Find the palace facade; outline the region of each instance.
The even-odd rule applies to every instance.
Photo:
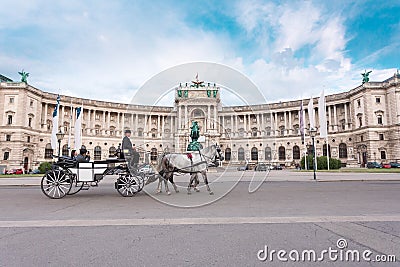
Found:
[[[184,152],[189,142],[190,127],[193,120],[198,121],[202,137],[200,141],[204,147],[216,142],[220,145],[225,157],[223,164],[237,164],[263,162],[288,166],[295,166],[306,151],[312,151],[311,140],[307,135],[303,143],[300,132],[300,112],[301,100],[245,106],[222,106],[220,96],[220,88],[213,85],[195,86],[187,84],[177,86],[175,93],[175,101],[171,107],[149,106],[116,103],[65,96],[61,96],[59,112],[59,125],[65,136],[61,143],[61,154],[69,155],[68,143],[69,135],[73,146],[74,125],[70,118],[75,116],[75,108],[83,105],[82,136],[82,143],[90,152],[94,160],[105,159],[114,153],[122,139],[124,129],[131,129],[132,133],[131,139],[140,153],[143,161],[153,161],[165,151],[174,152]],[[400,75],[396,74],[386,80],[379,82],[368,82],[346,92],[326,96],[326,101],[328,128],[328,143],[317,135],[316,140],[316,152],[318,156],[330,153],[331,157],[340,159],[344,166],[364,166],[369,161],[387,162],[400,160]],[[58,154],[51,147],[52,114],[56,104],[57,95],[43,91],[23,82],[14,82],[1,75],[0,88],[0,170],[15,168],[34,169],[43,161],[52,161],[52,154]],[[305,111],[305,128],[309,126],[307,106],[309,100],[305,100],[303,104]],[[318,97],[314,101],[314,107],[318,106]],[[319,109],[315,108],[317,119]]]

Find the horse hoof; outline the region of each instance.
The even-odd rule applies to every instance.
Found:
[[[193,194],[189,191],[186,193],[189,195]]]
[[[214,192],[212,191],[209,192],[210,195],[214,195]]]
[[[179,190],[175,190],[176,193],[179,193]]]
[[[163,191],[158,190],[157,189],[156,194],[159,194]]]
[[[201,191],[197,188],[194,188],[195,193],[196,192],[200,192]]]
[[[167,195],[171,195],[171,191],[170,193],[168,190]]]

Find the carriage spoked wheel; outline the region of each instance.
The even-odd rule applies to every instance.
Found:
[[[116,183],[116,188],[120,195],[121,195],[125,197],[131,197],[141,190],[141,181],[142,179],[140,177],[128,174],[121,174],[117,180]]]
[[[41,181],[41,189],[44,194],[48,197],[54,199],[58,199],[62,198],[68,194],[71,189],[72,184],[72,180],[68,173],[62,170],[50,170],[46,172]]]
[[[73,174],[72,179],[72,185],[70,191],[66,194],[71,195],[73,195],[77,193],[83,188],[84,184],[84,182],[77,182],[77,178],[76,175]]]

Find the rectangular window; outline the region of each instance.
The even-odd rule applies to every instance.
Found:
[[[384,140],[384,134],[379,134],[379,140]]]
[[[27,136],[27,143],[30,143],[31,139],[31,137],[29,136]]]
[[[376,97],[376,103],[378,103],[378,105],[381,101],[380,97]]]
[[[11,152],[8,151],[4,152],[3,160],[8,160],[9,159],[9,155],[10,153]]]
[[[357,105],[359,109],[361,106],[361,101],[359,100],[357,100]]]
[[[12,124],[13,120],[12,115],[8,115],[7,124],[10,125]]]
[[[32,127],[32,118],[28,118],[28,127]]]
[[[10,97],[9,99],[9,103],[12,104],[14,103],[14,97]]]
[[[11,136],[12,135],[8,134],[6,136],[6,141],[11,141]]]
[[[32,99],[30,102],[30,107],[34,107],[33,106],[34,103]]]
[[[364,140],[363,136],[360,136],[360,141],[363,142]]]
[[[377,115],[378,124],[383,124],[382,116],[380,114],[378,117]]]
[[[95,120],[100,120],[100,114],[96,114],[95,116]]]
[[[381,159],[386,159],[386,152],[385,151],[381,151]]]

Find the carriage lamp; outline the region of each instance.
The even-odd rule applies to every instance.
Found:
[[[58,141],[58,157],[60,157],[61,142],[64,137],[65,134],[61,131],[61,130],[60,128],[59,132],[56,133],[56,137]]]
[[[312,139],[312,143],[313,149],[312,154],[313,152],[313,166],[314,180],[316,180],[316,167],[315,150],[315,137],[317,132],[316,128],[310,128],[309,130],[309,134]]]

